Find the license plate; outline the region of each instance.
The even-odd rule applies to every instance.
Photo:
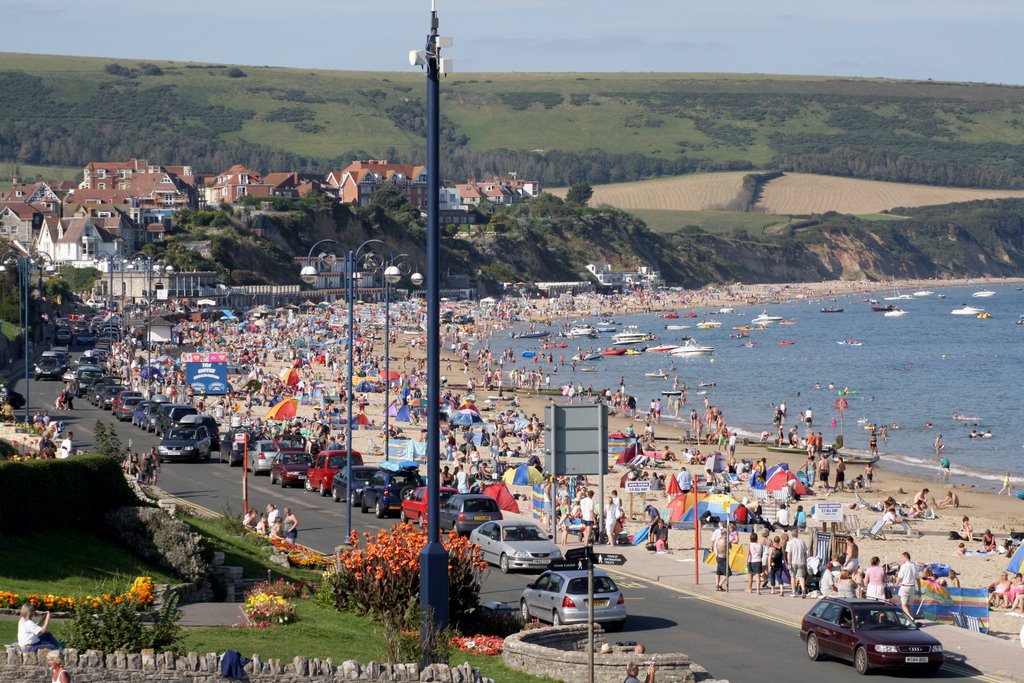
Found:
[[[401,509],[401,505],[391,505],[390,504],[389,509],[394,510],[399,510]]]
[[[909,656],[905,658],[905,663],[928,663],[928,658],[926,657],[913,656]]]
[[[297,477],[299,479],[306,479],[308,475],[304,474],[298,474]]]
[[[594,603],[595,607],[606,607],[609,603],[608,599],[595,599]]]
[[[490,517],[486,515],[478,515],[474,517],[475,522],[476,521],[487,521],[491,518]]]

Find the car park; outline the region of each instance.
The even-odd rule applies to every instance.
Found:
[[[558,547],[544,530],[534,523],[520,520],[500,520],[483,524],[470,534],[470,540],[480,547],[483,560],[497,566],[506,574],[515,569],[545,570],[553,559],[561,559],[562,555]]]
[[[114,412],[114,417],[120,421],[127,421],[132,419],[135,414],[136,406],[144,400],[141,396],[129,396],[124,398],[119,406]]]
[[[421,527],[426,525],[427,519],[427,487],[421,486],[407,493],[402,502],[400,516],[402,522],[418,522]],[[443,507],[451,496],[458,493],[457,489],[450,487],[440,487],[439,492],[439,506]]]
[[[422,477],[415,470],[415,462],[412,468],[399,468],[395,470],[380,468],[363,488],[360,498],[360,511],[366,513],[372,508],[376,517],[381,519],[392,514],[400,514],[403,495],[408,493],[423,485]]]
[[[895,604],[869,599],[830,598],[823,598],[803,617],[800,632],[808,658],[816,662],[829,655],[852,662],[858,674],[867,674],[876,669],[903,669],[935,676],[945,659],[943,647],[937,639],[925,632]]]
[[[438,521],[441,529],[451,529],[461,534],[468,534],[486,522],[503,519],[497,500],[484,494],[458,494],[452,495],[440,510]]]
[[[346,467],[349,459],[347,450],[338,450],[320,451],[314,458],[314,465],[309,469],[305,487],[307,491],[317,491],[325,497],[330,490],[335,474]],[[351,457],[351,466],[363,465],[361,453],[352,450]]]
[[[250,441],[248,447],[249,469],[255,474],[270,472],[275,457],[278,452],[272,440],[264,439],[265,440]]]
[[[199,425],[190,425],[180,426],[176,425],[169,428],[163,436],[157,448],[158,457],[161,461],[174,460],[192,460],[209,459],[211,453],[209,436],[205,426]]]
[[[270,471],[270,484],[274,485],[279,483],[282,488],[292,485],[298,486],[304,484],[309,468],[312,464],[312,459],[307,453],[299,452],[284,451],[278,452],[272,463]]]
[[[587,623],[589,606],[588,575],[587,570],[561,570],[557,571],[546,571],[524,589],[520,601],[520,610],[525,624],[535,618],[556,626],[577,623]],[[600,569],[595,569],[593,581],[594,592],[593,605],[593,620],[600,623],[608,630],[618,630],[623,626],[627,617],[627,610],[623,594],[612,578]]]
[[[213,416],[198,413],[186,415],[178,420],[178,424],[182,425],[195,424],[202,424],[206,427],[211,439],[211,448],[216,451],[220,451],[221,447],[221,440],[219,431],[220,427],[217,421]]]
[[[43,379],[51,380],[55,379],[60,380],[68,367],[57,357],[50,356],[40,358],[34,367],[34,376],[36,381]]]
[[[351,476],[352,482],[350,499],[353,507],[359,504],[363,488],[372,478],[378,468],[374,466],[353,465],[351,469]],[[347,483],[345,466],[333,476],[330,489],[332,498],[335,502],[339,502],[345,498],[350,488]]]
[[[197,409],[187,404],[173,404],[169,403],[161,406],[156,427],[156,434],[161,437],[167,430],[176,425],[181,419],[187,415],[193,415],[198,413]]]

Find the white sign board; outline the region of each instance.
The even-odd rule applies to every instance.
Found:
[[[234,443],[241,445],[245,445],[246,441],[246,435],[243,431],[235,435],[234,439]]]
[[[843,503],[818,503],[815,508],[814,517],[815,520],[823,523],[832,522],[843,522]]]
[[[639,481],[626,481],[626,489],[628,493],[645,493],[650,491],[651,487],[651,482],[648,480],[643,480]]]

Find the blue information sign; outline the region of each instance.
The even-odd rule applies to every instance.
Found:
[[[196,393],[204,393],[208,395],[223,395],[229,393],[230,389],[228,381],[227,364],[222,362],[189,362],[185,364],[186,370],[186,383],[193,388]]]

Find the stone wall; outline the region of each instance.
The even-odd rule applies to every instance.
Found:
[[[220,678],[220,659],[216,653],[201,655],[194,653],[178,656],[172,653],[155,653],[151,650],[135,653],[116,652],[109,654],[92,650],[82,653],[67,648],[64,652],[66,666],[71,672],[76,683],[223,683],[226,679]],[[264,661],[254,654],[252,661],[244,667],[250,683],[276,683],[402,681],[431,681],[441,683],[495,683],[490,679],[484,679],[466,663],[459,666],[433,665],[424,668],[417,664],[383,664],[375,662],[363,664],[348,660],[336,666],[330,659],[323,660],[298,657],[287,663],[274,659]],[[5,656],[0,662],[0,681],[7,683],[37,683],[50,678],[46,663],[47,650],[36,653],[22,653],[15,648],[7,647]]]
[[[502,656],[506,665],[533,674],[573,683],[587,680],[589,664],[587,649],[587,625],[578,625],[540,628],[521,632],[505,638]],[[634,661],[640,664],[642,681],[648,664],[653,663],[657,666],[656,679],[659,683],[691,683],[697,679],[706,680],[706,671],[692,662],[687,655],[679,653],[651,653],[636,655],[631,647],[611,646],[601,647],[606,638],[603,631],[598,628],[595,632],[595,683],[621,683],[625,677],[627,664]]]

